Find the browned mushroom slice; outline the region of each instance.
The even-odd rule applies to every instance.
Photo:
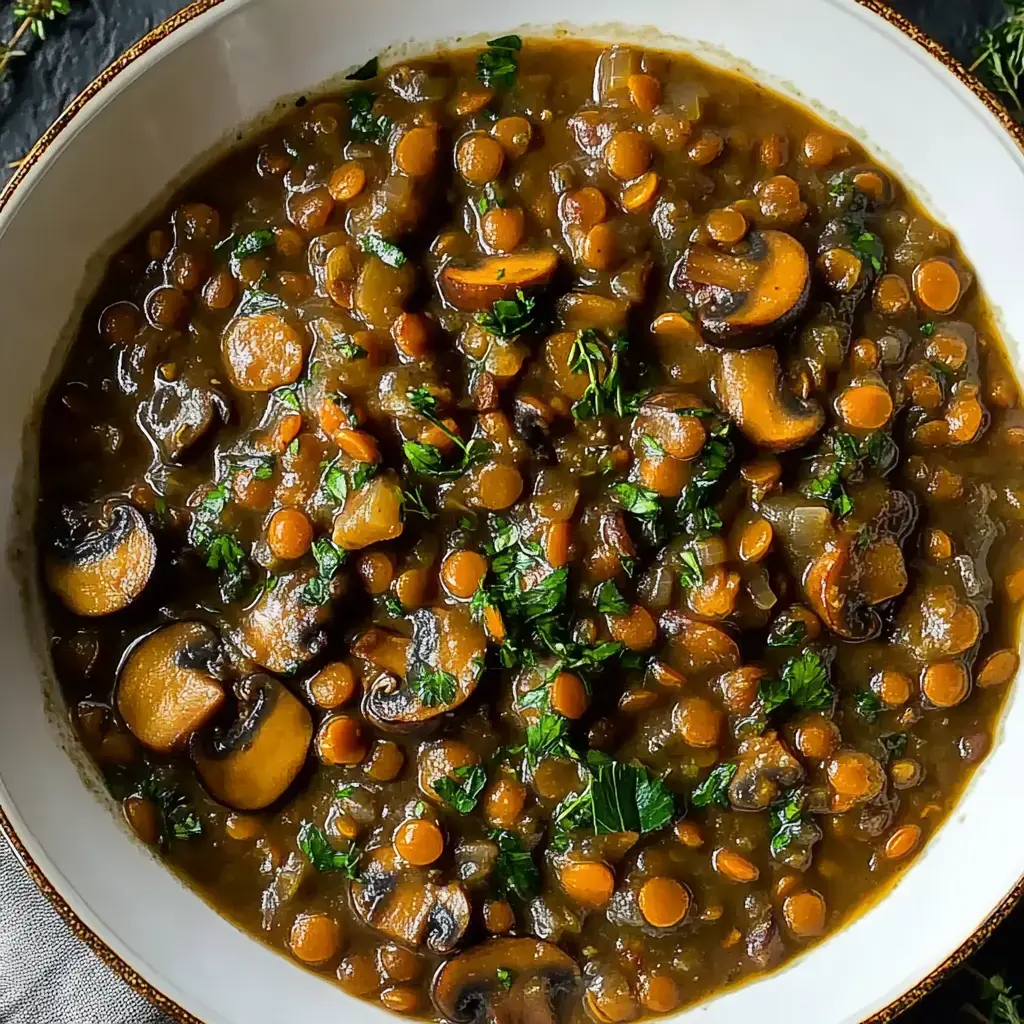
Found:
[[[158,448],[162,457],[169,462],[176,461],[186,449],[196,442],[212,426],[215,410],[226,420],[227,407],[223,399],[206,387],[193,386],[182,378],[172,381],[165,381],[157,375],[155,388],[150,399],[139,408],[139,421]]]
[[[130,730],[142,744],[157,752],[167,754],[185,746],[193,734],[210,720],[222,704],[225,696],[220,680],[223,674],[224,660],[217,633],[201,622],[180,622],[163,627],[143,639],[131,649],[119,675],[116,700],[119,712]]]
[[[438,278],[439,287],[445,299],[455,308],[466,311],[478,311],[488,309],[497,300],[514,298],[518,290],[534,289],[546,285],[558,266],[558,256],[553,250],[539,250],[511,255],[487,257],[470,266],[460,266],[450,263],[442,270]]]
[[[801,763],[778,737],[773,730],[762,735],[746,739],[739,745],[736,772],[729,787],[729,799],[733,807],[742,810],[757,811],[767,809],[783,790],[796,786],[803,780],[804,770]]]
[[[793,323],[803,310],[810,292],[810,260],[804,247],[791,235],[776,230],[752,231],[748,237],[749,250],[741,255],[722,252],[702,243],[692,244],[672,272],[672,286],[687,295],[696,310],[701,327],[705,334],[724,343],[748,344]]]
[[[484,633],[462,609],[420,609],[412,616],[413,636],[407,650],[405,672],[381,676],[368,687],[363,704],[364,713],[381,728],[392,731],[404,731],[412,729],[458,707],[468,699],[475,690],[482,670],[486,643]]]
[[[239,709],[237,717],[227,730],[217,730],[207,736],[197,736],[193,742],[192,753],[198,774],[213,797],[225,805],[241,811],[259,810],[276,801],[291,785],[306,761],[313,733],[312,718],[303,704],[280,683],[268,675],[258,673],[241,681],[234,687]]]
[[[824,426],[824,412],[816,402],[801,399],[788,392],[782,380],[776,350],[771,346],[743,351],[722,351],[718,368],[713,381],[715,397],[725,412],[735,420],[740,430],[754,443],[775,451],[784,451],[806,444]]]
[[[364,859],[361,877],[350,884],[353,907],[364,923],[398,942],[413,948],[425,947],[435,954],[445,954],[454,949],[464,935],[470,919],[470,901],[462,885],[457,882],[441,885],[432,882],[426,873],[400,865],[392,847],[381,847],[367,854]]]
[[[495,938],[477,945],[444,964],[435,977],[432,992],[434,1004],[444,1018],[457,1024],[491,1021],[507,1024],[546,1024],[557,1019],[554,1003],[577,988],[580,981],[580,970],[572,958],[553,944],[531,938]],[[502,978],[512,981],[508,988]]]
[[[290,674],[317,655],[327,643],[325,628],[331,614],[331,602],[321,605],[304,599],[305,588],[316,574],[312,569],[304,569],[279,577],[273,587],[263,592],[254,604],[248,608],[232,638],[244,653],[263,668],[279,674]]]
[[[594,970],[588,970],[583,1005],[589,1017],[599,1024],[624,1024],[640,1016],[641,1008],[632,984],[620,965],[614,962],[605,962],[595,966]]]
[[[119,503],[108,508],[94,529],[56,544],[45,560],[45,576],[49,586],[72,612],[85,616],[101,616],[121,610],[138,597],[149,581],[156,563],[156,543],[141,513],[130,505]]]
[[[881,618],[873,610],[857,606],[851,556],[854,537],[846,535],[827,541],[823,550],[808,568],[804,581],[808,602],[829,629],[846,639],[863,640],[877,636],[881,628]]]

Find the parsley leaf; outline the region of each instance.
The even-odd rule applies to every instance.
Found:
[[[536,326],[536,297],[525,295],[520,288],[513,299],[498,299],[493,302],[490,311],[482,311],[475,314],[475,321],[488,332],[498,337],[507,338],[521,334]]]
[[[596,606],[598,611],[604,614],[619,615],[629,614],[630,606],[613,581],[609,580],[601,584],[596,593]]]
[[[222,481],[210,490],[193,511],[188,533],[188,541],[203,557],[207,568],[220,571],[220,589],[225,602],[233,601],[239,596],[249,572],[246,552],[234,536],[221,530],[220,517],[230,501],[230,481]]]
[[[159,841],[163,847],[172,840],[186,841],[203,836],[203,824],[186,798],[174,784],[157,775],[149,775],[137,787],[138,792],[152,800],[157,807],[159,818]]]
[[[905,732],[883,734],[879,739],[888,758],[899,758],[903,756],[909,739],[909,734]]]
[[[544,712],[537,721],[527,726],[526,745],[526,756],[529,763],[534,766],[548,756],[567,756],[578,760],[578,756],[568,743],[567,736],[569,729],[569,721],[559,714]]]
[[[480,765],[464,765],[453,770],[450,776],[443,776],[434,783],[433,787],[439,796],[449,805],[461,814],[469,814],[476,808],[479,796],[487,782],[487,773]]]
[[[921,324],[919,329],[921,334],[925,337],[929,337],[933,336],[936,328],[936,325],[934,321],[926,321]]]
[[[477,77],[485,86],[502,87],[511,87],[515,82],[518,70],[517,52],[522,49],[522,39],[517,35],[511,34],[488,41],[488,48],[479,55],[477,62]]]
[[[271,229],[265,228],[251,231],[241,237],[236,242],[231,253],[229,263],[232,274],[237,277],[241,275],[240,264],[242,260],[248,257],[257,255],[266,249],[275,246],[275,234]]]
[[[332,348],[348,360],[357,360],[367,358],[368,354],[367,350],[362,346],[354,342],[347,335],[335,335],[332,339]]]
[[[990,1024],[1020,1024],[1024,1021],[1018,1004],[1021,996],[1015,994],[1011,988],[1000,975],[995,975],[984,980],[982,998],[991,1003]]]
[[[455,676],[449,672],[421,664],[414,667],[408,677],[409,685],[426,707],[433,707],[451,703],[457,695],[457,681]]]
[[[851,246],[854,253],[863,261],[870,264],[876,272],[881,272],[885,255],[884,245],[878,236],[870,232],[860,232],[852,239]]]
[[[235,316],[244,317],[258,314],[282,307],[284,304],[278,296],[255,287],[250,287],[245,290],[235,311]]]
[[[630,831],[646,833],[662,828],[670,822],[675,812],[675,799],[662,780],[652,775],[641,766],[619,762],[591,750],[587,759],[591,775],[584,792],[566,797],[556,812],[556,824],[561,828],[590,828],[597,835]]]
[[[798,646],[808,637],[806,623],[798,619],[787,619],[779,617],[773,625],[767,639],[767,646],[772,647],[785,647]]]
[[[816,826],[805,817],[804,810],[806,795],[803,790],[796,789],[785,794],[774,802],[769,809],[770,849],[773,856],[777,856],[795,842],[815,841],[820,834]]]
[[[696,554],[692,548],[688,547],[679,552],[679,577],[681,586],[688,589],[699,587],[703,582],[703,576],[702,569]]]
[[[854,700],[855,708],[858,715],[869,723],[875,721],[885,708],[881,700],[872,690],[862,690],[855,693]]]
[[[498,967],[496,971],[496,976],[499,983],[506,990],[510,990],[513,982],[511,971],[509,969],[502,967]]]
[[[367,232],[359,237],[358,243],[361,250],[376,257],[389,266],[396,268],[402,267],[406,262],[406,256],[398,246],[384,239],[378,232]]]
[[[322,537],[313,542],[312,549],[317,566],[317,574],[306,583],[300,595],[304,603],[311,605],[324,605],[331,599],[331,583],[347,557],[347,552],[339,547],[329,538]]]
[[[694,808],[702,808],[712,805],[728,808],[729,804],[728,789],[738,769],[738,764],[731,762],[723,762],[716,765],[705,780],[695,788],[689,800]]]
[[[769,713],[781,707],[788,702],[798,708],[820,710],[831,706],[834,698],[834,692],[826,665],[817,653],[807,650],[783,664],[779,680],[765,679],[760,683],[759,697],[765,713]]]
[[[454,466],[447,466],[440,450],[434,446],[420,441],[410,440],[403,442],[403,451],[414,472],[443,479],[454,479],[461,475],[469,468],[484,459],[490,453],[490,444],[479,439],[472,439],[467,443],[440,419],[438,399],[425,387],[420,386],[407,390],[407,399],[412,408],[444,433],[460,450],[461,456]]]
[[[375,142],[382,142],[386,140],[392,126],[391,120],[385,115],[373,116],[374,94],[364,90],[358,90],[351,93],[347,99],[350,117],[350,128],[353,138],[358,141]]]
[[[421,516],[428,521],[436,517],[436,513],[432,512],[426,504],[422,494],[422,490],[420,486],[416,486],[410,490],[403,490],[402,495],[403,507],[406,515],[417,515]]]
[[[489,830],[488,836],[497,843],[499,852],[494,864],[497,887],[507,895],[513,895],[523,900],[530,900],[540,889],[540,874],[530,852],[524,848],[518,834],[505,830]]]
[[[303,822],[298,833],[298,844],[305,857],[318,872],[342,872],[348,879],[357,879],[359,875],[358,868],[361,852],[354,844],[350,844],[347,850],[339,851],[332,846],[323,830],[310,822]]]

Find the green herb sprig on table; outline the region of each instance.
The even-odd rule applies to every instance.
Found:
[[[0,42],[0,80],[4,76],[11,61],[17,58],[26,56],[26,50],[18,48],[29,33],[41,40],[46,39],[46,23],[69,14],[71,10],[70,0],[22,0],[12,5],[11,12],[16,24],[12,35],[4,42]]]
[[[1021,79],[1024,74],[1024,0],[1005,0],[1006,18],[994,27],[982,30],[976,52],[976,60],[969,70],[976,71],[986,84],[1010,100],[1017,115],[1024,113],[1021,98]]]

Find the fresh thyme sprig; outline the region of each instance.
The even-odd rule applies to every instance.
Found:
[[[977,71],[987,85],[1010,99],[1017,114],[1024,114],[1020,93],[1021,79],[1024,74],[1024,0],[1004,0],[1007,13],[1005,19],[994,27],[983,29],[976,50],[976,59],[970,70]]]
[[[13,34],[6,42],[0,42],[0,79],[4,76],[11,61],[15,58],[25,56],[26,51],[18,48],[24,37],[30,32],[42,40],[46,38],[46,21],[52,21],[58,16],[64,16],[70,13],[70,0],[22,0],[13,5],[12,12],[16,25]]]

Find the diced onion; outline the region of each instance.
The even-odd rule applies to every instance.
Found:
[[[601,53],[596,63],[593,92],[595,102],[600,105],[621,105],[628,100],[628,75],[640,71],[638,54],[628,47],[614,45]]]
[[[767,611],[775,605],[778,599],[771,588],[767,572],[763,567],[758,567],[757,571],[746,583],[747,589],[755,605],[762,611]]]

